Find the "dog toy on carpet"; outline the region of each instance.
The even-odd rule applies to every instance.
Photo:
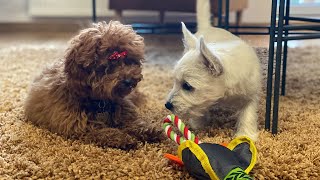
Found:
[[[238,180],[253,179],[248,174],[252,169],[256,162],[257,150],[252,140],[247,137],[238,137],[233,140],[226,146],[220,144],[204,143],[199,141],[198,137],[193,134],[177,116],[173,115],[169,115],[164,121],[163,127],[168,137],[179,145],[178,150],[178,157],[171,154],[165,154],[165,157],[175,162],[181,166],[185,166],[190,175],[198,179],[229,180]],[[183,135],[183,137],[176,134],[173,129],[172,124],[176,126]]]

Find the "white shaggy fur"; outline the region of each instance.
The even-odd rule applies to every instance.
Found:
[[[210,4],[209,0],[197,0],[197,9],[198,31],[194,36],[182,22],[182,29],[184,37],[185,49],[184,55],[178,62],[174,70],[174,84],[173,88],[169,94],[167,102],[172,106],[171,110],[178,115],[191,120],[191,127],[195,129],[210,125],[210,122],[214,121],[214,117],[211,117],[210,111],[216,105],[235,108],[239,113],[237,124],[237,128],[235,136],[247,136],[256,141],[258,136],[257,119],[257,108],[259,95],[261,87],[261,72],[258,58],[253,49],[238,37],[225,30],[210,26]],[[190,84],[189,88],[184,88],[186,83]]]

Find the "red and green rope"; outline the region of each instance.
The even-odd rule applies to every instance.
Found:
[[[200,142],[197,136],[194,135],[182,121],[182,120],[179,119],[178,116],[173,115],[169,115],[164,119],[163,126],[165,132],[170,139],[174,141],[178,144],[180,145],[183,142],[187,140],[189,140],[193,141],[197,144],[201,143]],[[172,125],[176,126],[179,130],[183,136],[181,136],[175,133],[173,129]]]

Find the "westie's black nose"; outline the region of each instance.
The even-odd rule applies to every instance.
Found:
[[[172,110],[173,108],[173,104],[170,102],[166,102],[165,106],[168,110]]]

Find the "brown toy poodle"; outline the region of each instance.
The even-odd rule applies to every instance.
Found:
[[[35,124],[46,128],[53,132],[64,136],[83,140],[88,143],[94,143],[100,146],[127,149],[135,148],[138,141],[142,141],[155,142],[160,140],[162,132],[161,128],[137,118],[137,107],[139,103],[143,103],[143,96],[138,92],[134,90],[138,83],[143,77],[141,73],[142,69],[142,62],[144,58],[144,40],[141,36],[137,35],[131,27],[112,20],[110,23],[103,22],[95,24],[90,28],[82,30],[79,34],[72,39],[63,59],[57,61],[42,71],[41,75],[35,79],[32,85],[25,104],[25,113],[27,119]]]

